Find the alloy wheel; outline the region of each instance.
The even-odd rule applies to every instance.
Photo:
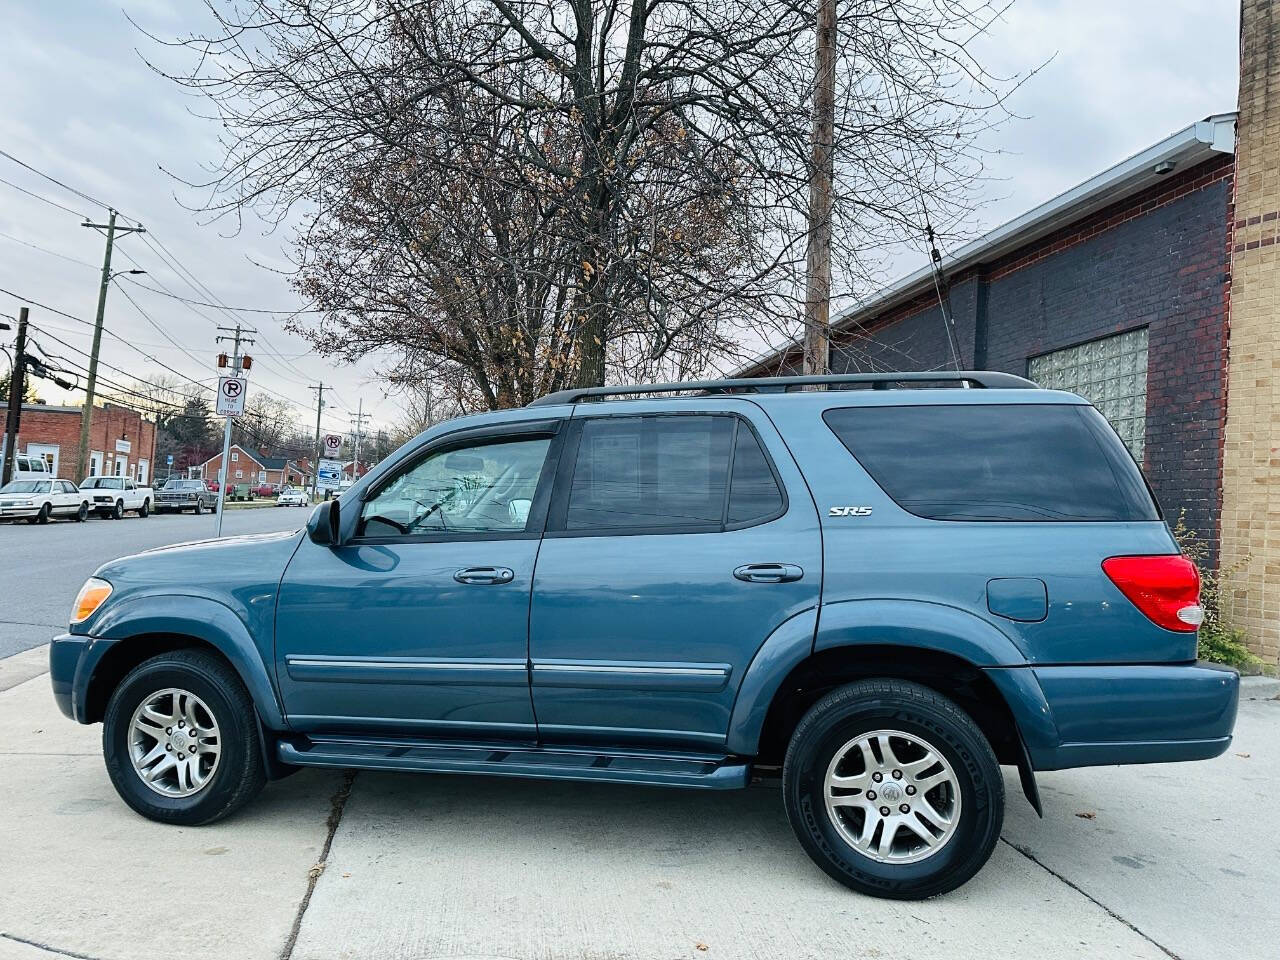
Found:
[[[859,853],[881,863],[901,864],[918,862],[938,853],[953,836],[960,819],[962,799],[957,774],[941,752],[919,736],[897,730],[882,729],[860,734],[837,750],[826,772],[824,791],[827,813],[843,839]]]
[[[134,770],[145,785],[157,793],[170,798],[186,797],[198,792],[208,784],[218,769],[221,752],[219,727],[216,718],[203,700],[187,690],[172,687],[155,692],[145,699],[133,713],[129,731],[129,755]]]

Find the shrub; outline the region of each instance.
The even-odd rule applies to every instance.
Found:
[[[1250,558],[1245,557],[1226,570],[1215,570],[1209,562],[1209,546],[1185,523],[1185,510],[1179,514],[1173,533],[1183,553],[1195,562],[1200,571],[1201,581],[1200,602],[1204,612],[1204,619],[1199,629],[1197,654],[1199,658],[1240,668],[1257,667],[1262,661],[1248,649],[1246,632],[1233,626],[1222,611],[1221,583],[1246,564]]]

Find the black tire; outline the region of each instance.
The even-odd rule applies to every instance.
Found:
[[[139,518],[147,518],[150,512],[150,503],[149,499],[145,499],[138,513]]]
[[[956,704],[930,688],[902,680],[880,679],[852,683],[827,694],[808,711],[795,730],[784,760],[783,783],[785,809],[799,841],[813,860],[834,879],[856,891],[883,898],[917,900],[948,892],[968,881],[986,863],[1000,835],[1004,810],[1004,784],[996,757],[980,729]],[[856,850],[833,821],[825,800],[827,770],[837,752],[861,734],[880,730],[900,731],[927,743],[947,761],[959,782],[960,815],[954,831],[934,854],[913,862],[884,862]]]
[[[103,749],[108,774],[121,798],[136,812],[158,822],[189,826],[209,824],[229,816],[258,795],[266,780],[252,701],[234,670],[221,658],[201,650],[177,650],[149,658],[129,673],[111,695],[104,718]],[[187,797],[166,797],[145,784],[130,760],[130,725],[135,711],[148,697],[171,686],[189,691],[204,701],[219,726],[221,751],[217,766],[205,787]]]
[[[117,500],[113,507],[111,509],[110,517],[115,520],[119,520],[123,518],[124,514],[123,500]]]
[[[36,517],[36,521],[40,524],[45,524],[49,523],[51,515],[51,507],[49,503],[44,503]]]
[[[203,504],[203,500],[198,499],[196,504],[193,509],[193,515],[199,516],[203,514],[204,509]]]
[[[85,522],[89,515],[89,507],[87,502],[82,502],[79,508],[75,518],[77,522]]]

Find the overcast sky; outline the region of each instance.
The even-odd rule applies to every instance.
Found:
[[[199,105],[144,66],[136,50],[148,43],[125,18],[125,11],[156,34],[178,36],[196,24],[198,0],[0,0],[0,149],[145,223],[150,241],[169,252],[226,305],[288,310],[302,306],[282,277],[254,263],[286,267],[285,234],[268,235],[256,224],[231,237],[225,225],[202,226],[174,197],[194,201],[161,168],[194,178],[216,156],[215,127],[187,112]],[[1199,119],[1236,108],[1238,0],[1018,0],[982,46],[982,58],[995,72],[1009,74],[1051,61],[1014,96],[1010,107],[1021,117],[992,134],[986,204],[969,227],[976,236]],[[1,157],[0,212],[0,287],[89,321],[93,319],[103,247],[102,235],[80,226],[79,213],[102,219],[104,211]],[[314,423],[314,403],[306,386],[321,379],[338,387],[323,422],[327,430],[346,430],[360,397],[377,427],[398,419],[396,399],[385,397],[372,360],[355,367],[335,367],[282,328],[280,316],[243,314],[262,334],[251,382],[297,403],[299,421]],[[107,327],[165,365],[199,382],[214,376],[214,325],[229,318],[216,310],[188,306],[121,281],[121,286],[180,347],[169,342],[113,287],[107,304]],[[129,255],[150,275],[136,279],[200,301],[208,298],[137,236],[122,238],[113,267],[130,269]],[[163,368],[108,337],[103,339],[102,360],[137,377],[155,377]],[[32,322],[82,351],[89,349],[90,327],[33,307]],[[16,314],[20,301],[0,293],[0,314]],[[37,334],[46,350],[82,360],[77,354]],[[70,208],[74,214],[27,196],[10,183]],[[55,403],[67,398],[60,390],[41,384],[40,393]],[[898,263],[905,271],[924,263],[909,256]],[[123,381],[126,377],[105,368],[102,374]]]

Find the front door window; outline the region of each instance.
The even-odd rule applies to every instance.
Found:
[[[508,534],[524,532],[550,443],[549,437],[498,442],[433,453],[400,474],[363,505],[357,535],[367,537],[463,534]]]

